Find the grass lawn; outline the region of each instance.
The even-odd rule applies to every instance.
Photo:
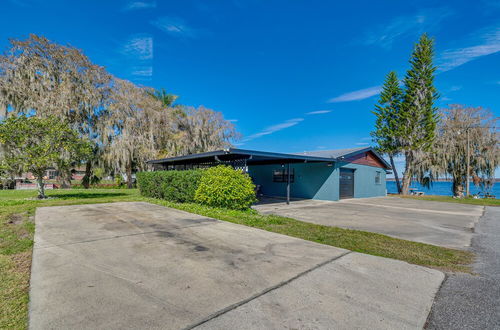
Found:
[[[49,206],[120,201],[131,201],[140,198],[137,190],[106,190],[60,190],[48,191],[48,196],[57,196],[57,199],[50,199],[42,201],[25,199],[37,196],[36,191],[24,190],[0,190],[0,329],[27,329],[27,314],[29,281],[34,229],[34,224],[31,219],[37,206]]]
[[[489,199],[480,198],[482,199],[466,198],[454,198],[450,196],[429,195],[419,196],[402,196],[394,195],[394,196],[402,198],[416,199],[433,201],[444,202],[456,203],[465,204],[485,206],[500,206],[500,199],[493,199],[487,198]]]
[[[32,220],[36,207],[126,201],[144,201],[174,208],[226,221],[253,227],[359,252],[402,260],[411,263],[451,271],[470,271],[469,266],[473,256],[468,252],[445,248],[398,239],[379,234],[319,225],[303,222],[294,219],[271,215],[261,215],[254,211],[238,211],[219,209],[192,204],[182,204],[142,197],[136,189],[101,189],[81,190],[48,190],[47,195],[57,198],[40,201],[26,199],[37,196],[35,191],[21,190],[0,191],[0,329],[8,328],[23,329],[27,328],[27,314],[29,281],[34,229]]]

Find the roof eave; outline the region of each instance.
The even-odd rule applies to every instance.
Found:
[[[375,151],[373,147],[365,147],[367,148],[360,149],[355,151],[336,158],[338,160],[336,161],[341,161],[345,158],[347,158],[356,155],[360,153],[369,152],[369,151],[373,153],[383,164],[385,166],[386,170],[392,170],[392,168],[388,162],[377,152]]]
[[[258,151],[242,149],[232,148],[225,149],[209,152],[173,157],[166,158],[154,160],[150,160],[145,163],[150,164],[155,164],[171,162],[181,161],[185,160],[217,156],[231,154],[241,155],[248,156],[257,156],[266,157],[285,160],[302,160],[306,162],[309,161],[332,162],[337,160],[333,158],[329,158],[312,156],[298,155],[282,153],[278,153]]]

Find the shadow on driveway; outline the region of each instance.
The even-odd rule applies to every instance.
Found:
[[[421,329],[425,322],[435,294],[444,277],[441,272],[395,260],[366,255],[333,247],[141,202],[120,203],[37,208],[35,217],[36,227],[30,291],[30,329],[113,329],[136,328],[161,329],[200,328],[209,329],[344,328],[397,329]]]

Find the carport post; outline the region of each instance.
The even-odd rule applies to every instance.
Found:
[[[290,163],[287,163],[287,195],[286,204],[289,205],[290,201]]]

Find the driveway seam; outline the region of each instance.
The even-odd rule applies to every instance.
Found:
[[[195,328],[216,318],[233,310],[258,298],[270,292],[280,288],[305,275],[311,272],[343,257],[353,252],[354,251],[346,251],[340,255],[336,256],[316,265],[311,268],[304,271],[288,279],[277,284],[267,288],[260,292],[247,298],[226,307],[216,312],[211,314],[205,318],[198,322],[184,328],[184,330],[190,330]]]

